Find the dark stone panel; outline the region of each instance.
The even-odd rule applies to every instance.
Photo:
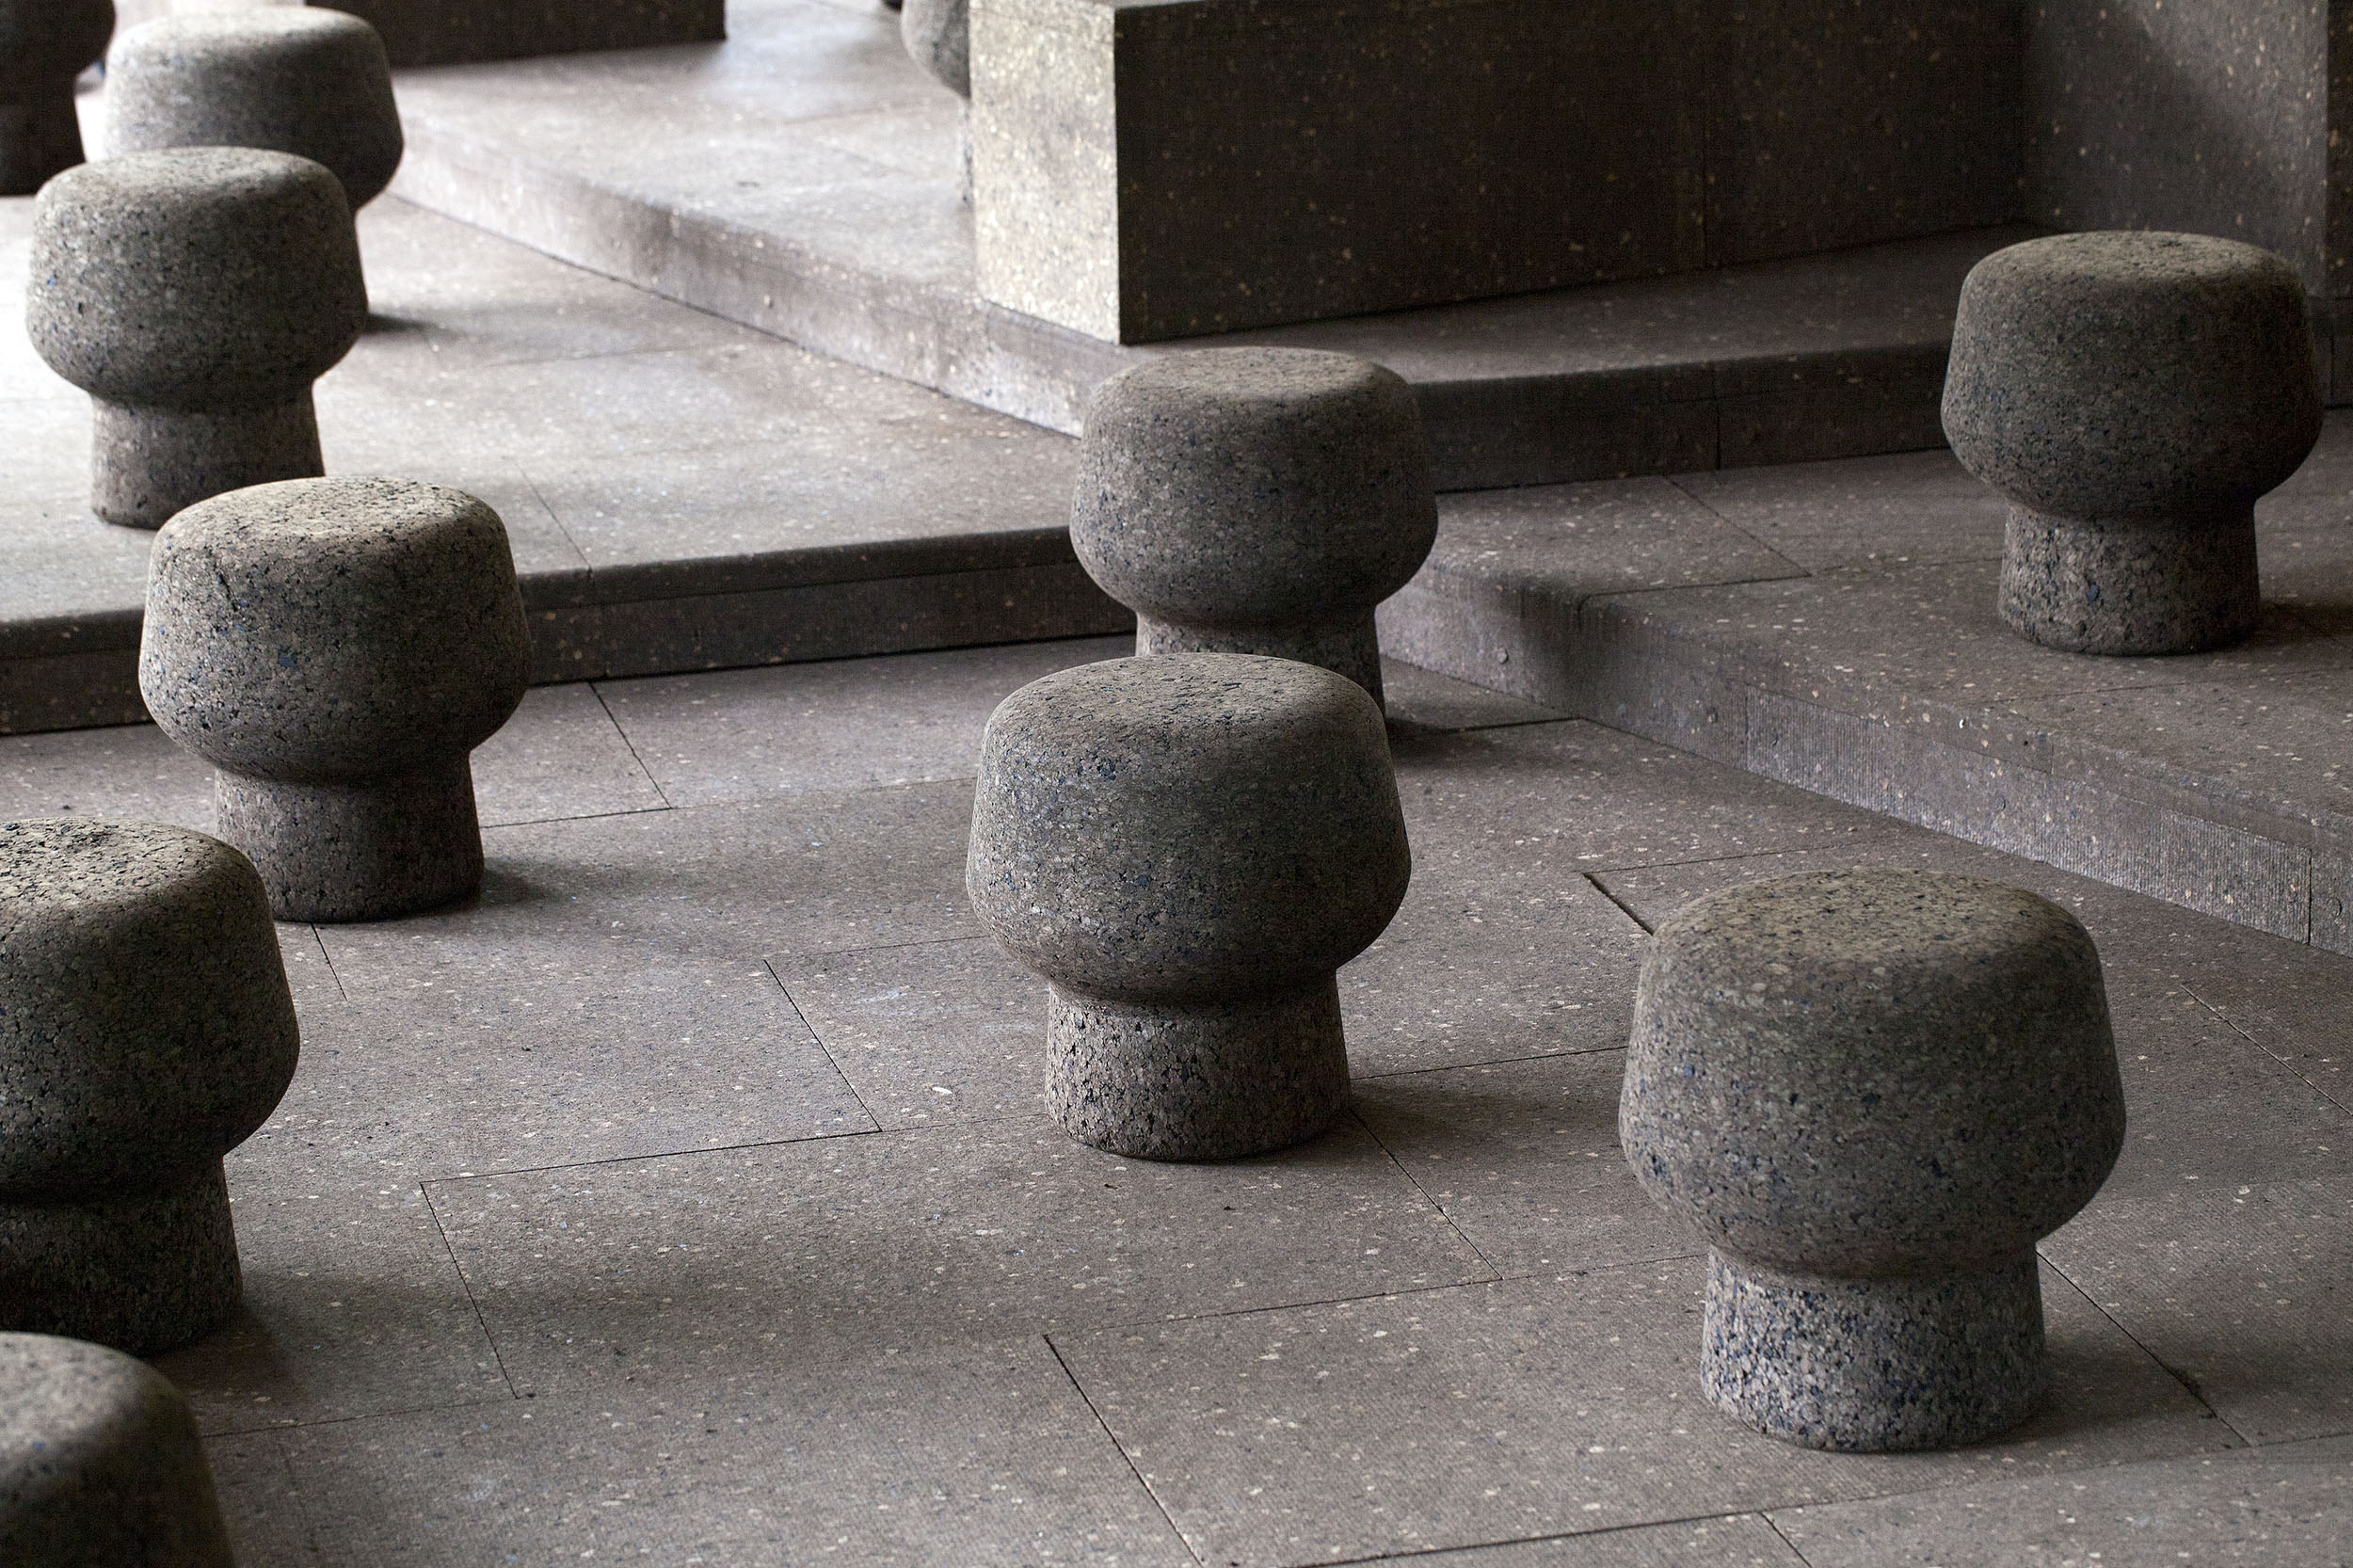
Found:
[[[1940,4],[1892,6],[1881,0],[1751,0],[1705,12],[1705,256],[1713,266],[2008,221],[2018,204],[2023,22],[2016,0],[1945,0]]]
[[[336,8],[367,20],[383,35],[392,63],[398,67],[719,40],[725,38],[724,0],[337,0]]]
[[[2314,294],[2329,289],[2329,0],[2031,0],[2025,20],[2025,218],[2057,229],[2166,229],[2212,233],[2264,246],[2290,259]]]

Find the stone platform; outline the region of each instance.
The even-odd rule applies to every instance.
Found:
[[[868,1565],[872,1568],[1287,1567],[1396,1560],[1421,1568],[2004,1568],[2023,1562],[2334,1568],[2353,1515],[2353,1115],[2347,1109],[2346,960],[1912,827],[1705,759],[1392,665],[1393,732],[1417,874],[1398,921],[1339,977],[1356,1082],[1342,1127],[1302,1150],[1230,1165],[1149,1165],[1070,1144],[1042,1110],[1042,989],[985,938],[962,888],[972,762],[992,704],[1048,669],[1121,650],[1109,639],[541,688],[478,758],[489,875],[478,904],[378,926],[280,927],[305,1034],[300,1072],[276,1117],[229,1159],[248,1307],[221,1336],[160,1363],[198,1410],[243,1568]],[[2041,1249],[2057,1387],[2046,1411],[2002,1440],[1947,1454],[1850,1458],[1791,1448],[1741,1429],[1699,1398],[1701,1256],[1638,1188],[1617,1147],[1616,1099],[1643,928],[1689,896],[1754,874],[1866,861],[1937,866],[2033,886],[2080,915],[2105,955],[2132,1127],[2125,1157],[2094,1204]],[[206,824],[206,773],[145,728],[0,739],[0,818],[70,809]]]
[[[1084,395],[1101,377],[1156,348],[1116,346],[983,301],[977,289],[971,210],[960,204],[959,103],[905,57],[892,15],[866,0],[735,0],[727,44],[402,72],[398,88],[410,147],[395,192],[553,255],[844,360],[1067,433],[1077,430]],[[1342,349],[1379,359],[1420,388],[1443,487],[1464,488],[1800,460],[1938,445],[1937,402],[1961,278],[1977,258],[2032,230],[1996,228],[1700,273],[1184,341],[1273,343]]]

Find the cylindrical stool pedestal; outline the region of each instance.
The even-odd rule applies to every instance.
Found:
[[[117,19],[111,0],[0,0],[0,196],[31,195],[55,175],[84,161],[85,150],[75,105],[75,78],[104,53]]]
[[[1299,1144],[1329,1128],[1347,1099],[1349,1073],[1336,980],[1328,979],[1305,993],[1226,1003],[1127,1003],[1091,998],[1048,984],[1048,1105],[1076,1140],[1115,1153],[1147,1159],[1222,1159]]]
[[[10,1303],[9,1327],[36,1333],[64,1333],[140,1353],[154,1353],[206,1338],[235,1312],[241,1298],[241,1275],[228,1194],[220,1161],[196,1176],[161,1191],[136,1191],[83,1202],[0,1203],[0,1301]]]
[[[1125,370],[1099,388],[1088,410],[1071,520],[1073,549],[1097,584],[1137,613],[1139,654],[1199,651],[1255,654],[1312,663],[1345,676],[1383,701],[1374,608],[1418,570],[1434,542],[1437,514],[1427,442],[1412,388],[1386,369],[1352,356],[1305,349],[1237,348],[1176,352]]]
[[[2295,471],[2320,433],[2321,393],[2302,280],[2284,260],[2253,247],[2202,235],[2131,232],[2064,233],[2005,248],[1980,262],[1964,281],[1943,405],[1945,428],[1962,465],[2011,502],[1998,608],[2005,622],[2032,641],[2069,651],[2111,655],[2188,653],[2231,645],[2254,631],[2260,612],[2253,504]]]
[[[94,427],[91,509],[101,519],[128,526],[158,528],[184,508],[213,496],[247,487],[323,473],[323,456],[313,404],[307,395],[297,401],[259,408],[195,411],[133,408],[93,398]]]
[[[24,1568],[234,1568],[216,1490],[187,1403],[168,1380],[131,1357],[74,1339],[25,1333],[0,1333],[0,1563]]]
[[[253,858],[280,919],[328,922],[388,918],[443,905],[472,893],[480,885],[484,863],[473,783],[468,760],[461,756],[433,767],[376,779],[312,784],[248,778],[225,770],[216,779],[217,831]]]
[[[221,1157],[264,1122],[293,1077],[298,1027],[264,893],[249,863],[227,845],[200,834],[152,824],[71,820],[0,824],[0,1330],[65,1334],[148,1356],[204,1338],[237,1307],[239,1271]]]
[[[2030,1250],[1999,1269],[1913,1277],[1849,1278],[1787,1271],[1711,1251],[1703,1333],[1702,1385],[1709,1400],[1767,1434],[1812,1447],[1846,1451],[1892,1451],[1963,1446],[2013,1428],[2034,1412],[2049,1384],[2036,1256]]]
[[[1959,1446],[1998,1433],[2027,1416],[2048,1383],[2034,1245],[2089,1201],[2121,1149],[2125,1112],[2097,951],[2072,915],[2030,892],[1943,872],[1871,867],[1753,881],[1691,903],[1659,924],[1643,960],[1620,1110],[1621,1141],[1640,1182],[1710,1247],[1702,1384],[1712,1402],[1767,1434],[1813,1448],[1869,1451]]]
[[[1344,1106],[1348,1072],[1335,972],[1384,930],[1404,895],[1411,862],[1381,714],[1359,686],[1321,667],[1257,656],[1183,654],[1117,660],[1059,672],[1015,692],[993,714],[984,741],[966,883],[976,913],[1013,956],[1048,982],[1048,1103],[1076,1140],[1122,1155],[1162,1160],[1223,1160],[1281,1148],[1321,1133]]]

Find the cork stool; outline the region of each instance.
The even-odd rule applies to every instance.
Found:
[[[106,521],[153,529],[194,502],[238,488],[323,472],[312,383],[345,355],[365,324],[366,303],[349,211],[341,184],[323,166],[284,153],[248,149],[193,148],[129,154],[69,170],[45,185],[35,207],[27,326],[34,347],[58,375],[92,394],[95,416],[92,510]]]
[[[311,6],[272,6],[160,18],[126,31],[107,51],[106,140],[110,155],[167,148],[213,145],[267,149],[309,158],[335,173],[354,212],[383,192],[400,163],[405,145],[384,45],[374,26],[355,16]]]
[[[171,826],[76,820],[0,823],[0,1080],[9,1087],[0,1101],[0,1329],[65,1334],[148,1355],[203,1338],[236,1308],[241,1282],[221,1158],[265,1121],[291,1080],[297,1054],[296,1022],[264,893],[250,863],[219,840]]]
[[[129,1356],[73,1339],[0,1332],[0,1560],[15,1568],[90,1568],[94,1564],[170,1565],[174,1568],[232,1568],[232,1553],[214,1483],[200,1448],[195,1420],[184,1398],[166,1378]]]
[[[1429,453],[1413,391],[1394,373],[1354,357],[1319,351],[1240,347],[1173,354],[1128,369],[1103,384],[1087,413],[1070,534],[1081,563],[1105,591],[1138,613],[1138,652],[1220,651],[1277,656],[1330,667],[1383,700],[1374,607],[1413,577],[1435,542],[1436,508]]]
[[[1689,1219],[1710,1248],[1702,1360],[1703,1389],[1714,1403],[1769,1435],[1819,1448],[1873,1451],[1960,1446],[2004,1431],[2029,1416],[2049,1382],[2034,1244],[2088,1203],[2120,1154],[2126,1120],[2098,955],[2073,917],[2029,891],[1911,868],[1865,868],[1752,881],[1689,904],[1659,926],[1641,968],[1620,1113],[1622,1143],[1639,1179],[1666,1209]]]
[[[443,904],[477,891],[484,865],[469,754],[510,717],[527,687],[530,642],[504,527],[491,508],[458,491],[390,479],[319,479],[260,487],[219,497],[185,511],[158,536],[152,558],[139,670],[142,696],[168,737],[216,765],[218,831],[253,859],[280,919],[338,921],[380,919]]]
[[[2253,503],[2294,472],[2319,437],[2323,406],[2303,285],[2297,271],[2272,253],[2237,242],[2192,234],[2088,232],[2011,246],[1979,262],[1964,281],[1943,405],[1944,426],[1962,465],[2010,501],[2000,595],[2002,618],[2031,641],[2072,651],[2112,655],[2193,652],[2231,645],[2253,631],[2261,609]]]
[[[1193,654],[1111,661],[1052,674],[1016,692],[992,715],[984,741],[967,875],[975,911],[1012,955],[1048,982],[1048,1101],[1077,1141],[1120,1154],[1158,1160],[1222,1160],[1284,1147],[1321,1133],[1345,1104],[1348,1072],[1335,971],[1385,930],[1408,885],[1411,861],[1381,713],[1357,686],[1319,667],[1252,656]]]
[[[75,105],[75,79],[104,52],[116,20],[112,0],[0,0],[0,196],[30,195],[55,175],[84,161],[85,153]]]

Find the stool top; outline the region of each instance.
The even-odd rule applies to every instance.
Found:
[[[355,344],[367,317],[367,299],[347,197],[333,173],[310,159],[261,149],[210,146],[136,152],[74,167],[50,180],[35,201],[27,330],[38,352],[60,376],[95,395],[135,406],[196,409],[282,404],[301,395]]]
[[[1659,925],[1643,962],[1621,1110],[1621,1137],[1638,1175],[1665,1207],[1690,1216],[1712,1245],[1787,1267],[1853,1274],[1968,1264],[2029,1245],[2088,1202],[2121,1151],[2125,1113],[2097,950],[2073,916],[2032,892],[1970,877],[1908,868],[1868,867],[1747,882],[1685,906]]]
[[[275,5],[166,16],[126,31],[107,50],[106,143],[111,154],[170,147],[218,145],[272,149],[313,159],[335,172],[355,210],[381,193],[398,168],[405,145],[385,48],[375,27],[357,16],[313,5]]]
[[[1402,900],[1411,860],[1381,712],[1355,682],[1316,666],[1257,656],[1191,653],[1109,661],[1052,674],[1016,692],[993,714],[984,742],[967,877],[975,910],[1015,954],[1051,978],[1117,1000],[1169,1001],[1280,992],[1329,972],[1377,936]]]
[[[2150,517],[2247,504],[2285,479],[2310,452],[2320,432],[2322,399],[2303,280],[2283,259],[2254,246],[2201,234],[2104,232],[2055,235],[2007,248],[1980,261],[1964,280],[1943,405],[1944,424],[1958,457],[1972,473],[2027,506],[2074,517]]]
[[[1226,348],[1173,353],[1131,367],[1103,383],[1088,408],[1071,522],[1074,549],[1096,582],[1125,604],[1192,624],[1250,626],[1347,606],[1371,607],[1404,584],[1427,556],[1436,535],[1436,503],[1427,442],[1414,392],[1399,376],[1370,361],[1332,352],[1279,348]]]
[[[337,477],[282,482],[230,492],[187,508],[159,531],[152,550],[140,664],[141,692],[158,724],[179,744],[249,776],[309,782],[383,776],[468,752],[497,730],[519,704],[529,680],[531,643],[505,530],[495,511],[464,492],[398,479]]]
[[[232,1568],[232,1557],[215,1490],[185,1400],[166,1378],[128,1355],[70,1338],[0,1332],[0,1560],[14,1568],[85,1568],[89,1563],[171,1564],[191,1568]]]
[[[234,849],[203,834],[156,824],[63,819],[0,823],[0,1192],[24,1198],[153,1187],[187,1177],[245,1139],[267,1118],[291,1080],[297,1057],[298,1029],[264,887],[252,865]]]

